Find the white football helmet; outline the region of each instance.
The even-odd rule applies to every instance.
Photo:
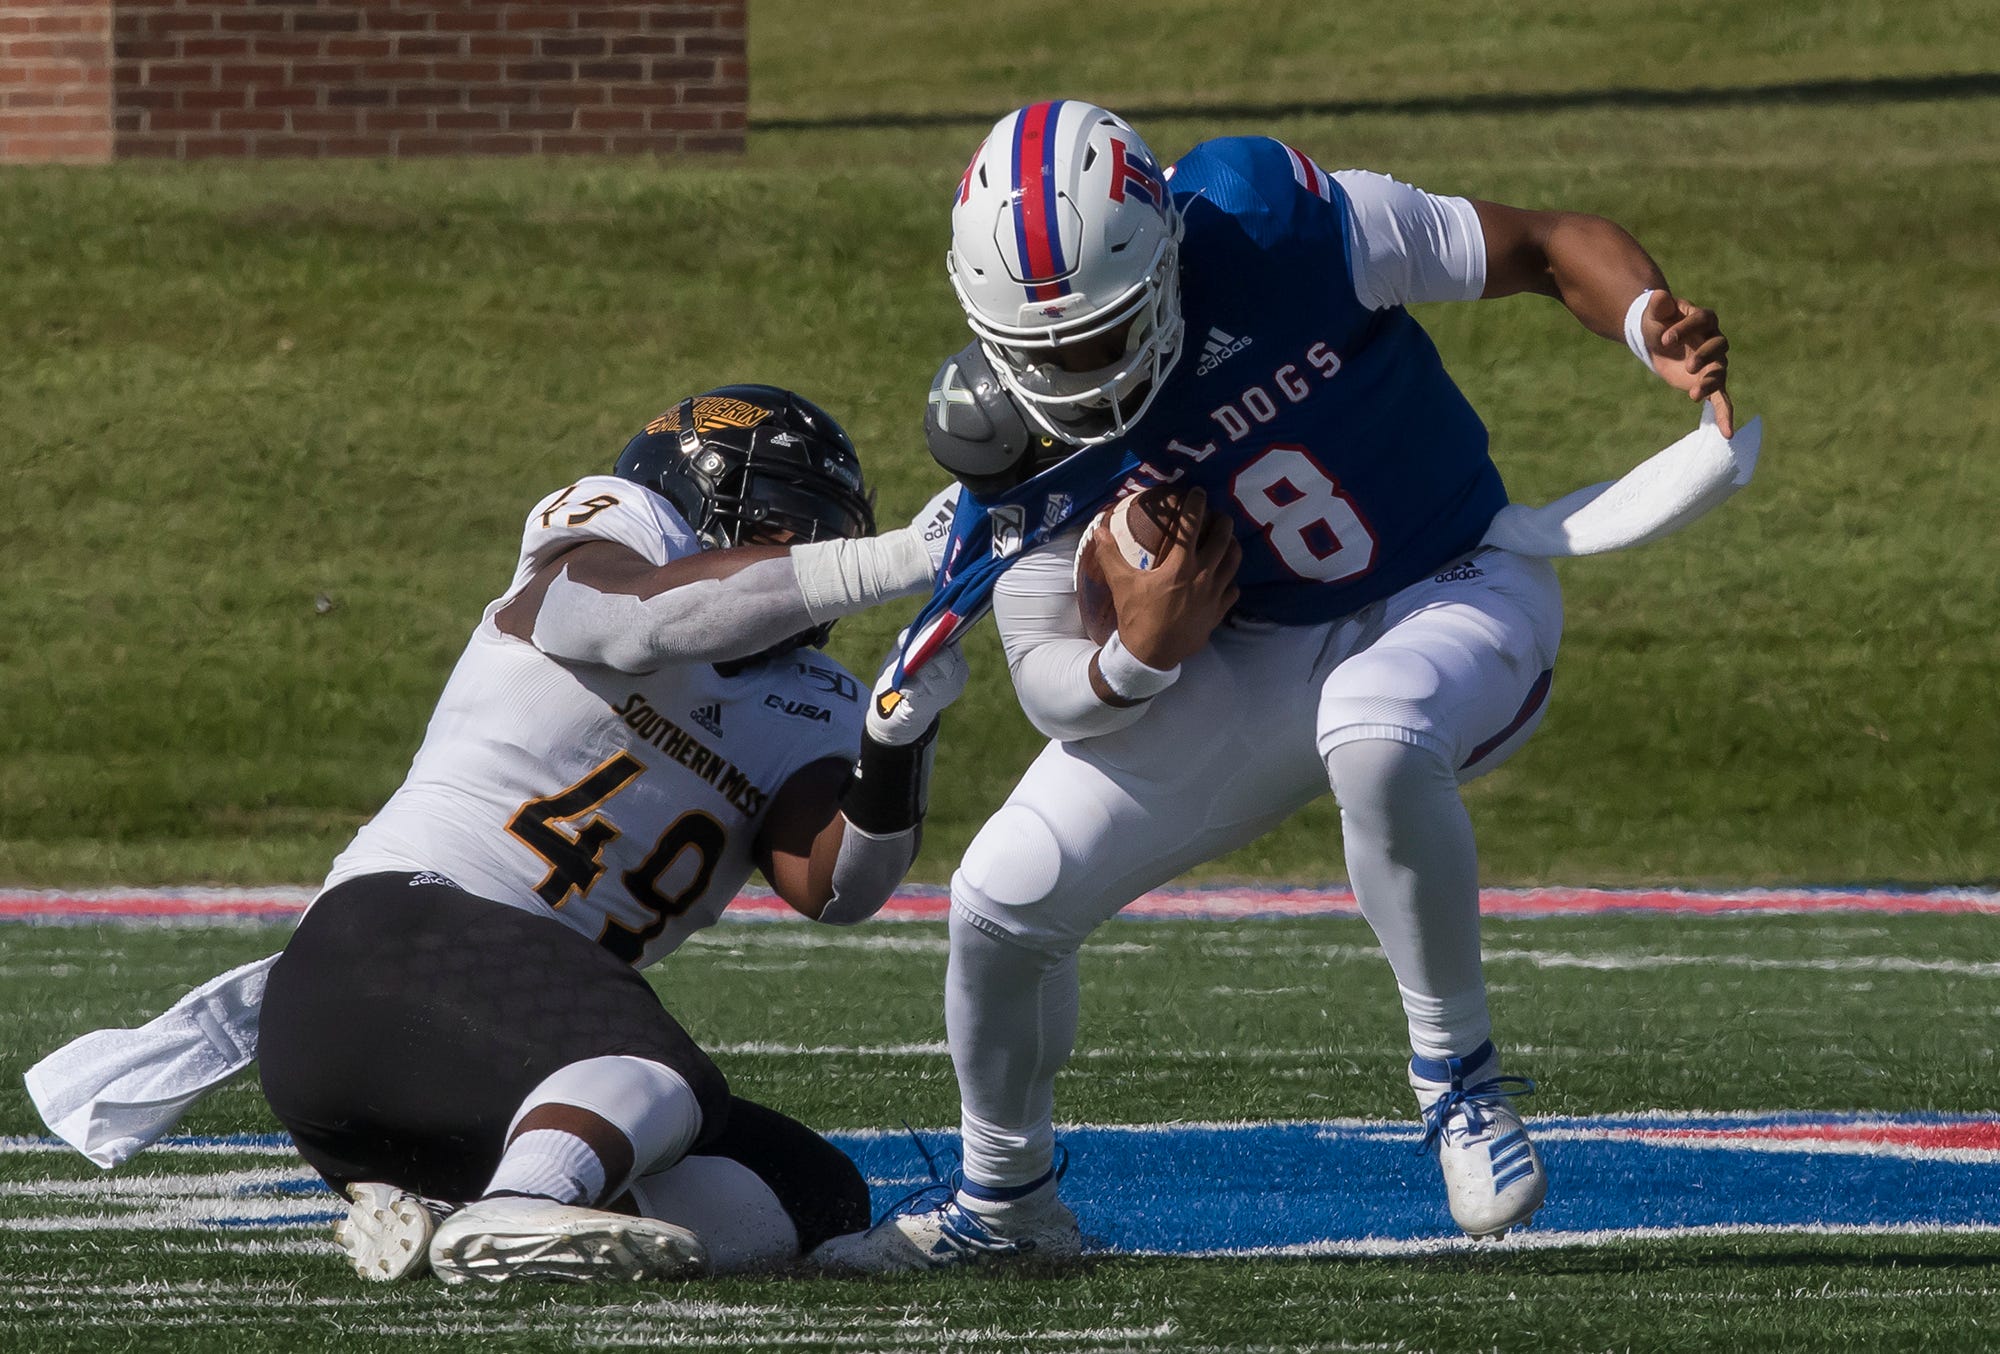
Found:
[[[1120,437],[1144,414],[1181,353],[1184,324],[1179,301],[1179,247],[1182,225],[1155,157],[1128,124],[1095,104],[1060,100],[1030,105],[1001,119],[972,158],[958,186],[947,269],[959,300],[997,376],[1044,432],[1071,445],[1090,446]],[[1113,333],[1127,325],[1122,355],[1093,371],[1069,372],[1057,358],[1057,348]]]

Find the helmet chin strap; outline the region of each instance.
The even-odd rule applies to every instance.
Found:
[[[1178,338],[1171,349],[1161,348],[1153,353],[1152,370],[1140,378],[1122,398],[1106,389],[1103,404],[1093,406],[1077,401],[1049,401],[1023,389],[1013,371],[989,347],[988,358],[1000,380],[1016,398],[1030,422],[1054,439],[1080,448],[1104,444],[1126,435],[1147,412],[1183,351]],[[1094,423],[1107,418],[1111,425],[1102,432],[1091,433],[1080,430],[1078,423]],[[1057,411],[1073,409],[1085,416],[1075,422],[1065,421]],[[1135,398],[1139,403],[1127,413],[1127,407]]]

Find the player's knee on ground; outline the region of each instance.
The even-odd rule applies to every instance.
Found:
[[[783,1264],[834,1236],[865,1229],[871,1221],[869,1189],[857,1166],[842,1152],[815,1131],[779,1112],[739,1097],[731,1100],[726,1131],[699,1154],[689,1156],[673,1168],[635,1181],[622,1208],[687,1227],[702,1237],[719,1272]]]

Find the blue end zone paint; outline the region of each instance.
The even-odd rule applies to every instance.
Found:
[[[1825,1227],[1873,1230],[1942,1227],[2000,1230],[2000,1115],[1761,1113],[1757,1114],[1640,1114],[1532,1119],[1528,1126],[1552,1173],[1550,1198],[1535,1222],[1535,1234],[1564,1234],[1575,1244],[1604,1244],[1644,1228],[1648,1236],[1687,1228],[1804,1231]],[[1193,1254],[1363,1243],[1420,1243],[1456,1240],[1435,1163],[1415,1151],[1416,1125],[1341,1121],[1184,1127],[1080,1127],[1061,1134],[1071,1162],[1062,1190],[1098,1247],[1120,1252]],[[929,1179],[923,1157],[904,1133],[880,1131],[830,1133],[869,1176],[877,1214]],[[302,1170],[298,1177],[219,1190],[218,1198],[324,1200],[328,1206],[264,1217],[222,1209],[196,1226],[233,1231],[325,1226],[339,1214],[333,1198]],[[287,1139],[274,1135],[169,1138],[161,1154],[290,1153]],[[53,1139],[5,1138],[0,1154],[58,1149]],[[142,1168],[120,1173],[134,1184],[133,1205],[146,1203]],[[932,1151],[951,1148],[952,1134],[925,1134]]]
[[[2000,1153],[1904,1152],[1894,1156],[1862,1142],[1787,1144],[1778,1150],[1755,1133],[1770,1126],[1964,1124],[1966,1119],[1920,1116],[1771,1115],[1752,1118],[1660,1116],[1529,1121],[1551,1175],[1550,1201],[1536,1218],[1535,1230],[1569,1232],[1715,1226],[1773,1227],[2000,1224]],[[1062,1190],[1089,1236],[1110,1250],[1181,1253],[1307,1246],[1321,1242],[1455,1238],[1435,1162],[1415,1152],[1416,1127],[1304,1123],[1176,1129],[1078,1128],[1061,1134],[1071,1160]],[[905,1136],[835,1134],[871,1180],[878,1214],[927,1178],[922,1158]],[[1722,1136],[1689,1142],[1619,1140],[1619,1134],[1677,1129],[1705,1130]],[[936,1134],[926,1138],[933,1151],[952,1139]]]

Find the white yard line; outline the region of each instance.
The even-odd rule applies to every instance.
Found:
[[[1802,971],[1904,973],[1935,973],[1987,978],[2000,977],[2000,962],[1916,958],[1900,954],[1778,958],[1741,954],[1665,954],[1634,952],[1616,952],[1589,954],[1542,950],[1497,950],[1484,953],[1486,963],[1524,962],[1545,968],[1569,968],[1609,971],[1682,968],[1724,968],[1757,971]]]
[[[1672,1228],[1652,1227],[1566,1231],[1518,1231],[1494,1242],[1465,1237],[1445,1238],[1336,1240],[1281,1247],[1226,1249],[1191,1252],[1132,1252],[1136,1254],[1172,1255],[1184,1258],[1235,1258],[1316,1256],[1391,1257],[1456,1253],[1496,1255],[1511,1251],[1545,1250],[1722,1237],[1792,1235],[1822,1237],[1907,1236],[1983,1236],[2000,1234],[2000,1222],[1976,1224],[1714,1224]]]

